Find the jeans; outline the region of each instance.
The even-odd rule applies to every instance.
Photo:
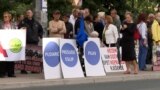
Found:
[[[143,40],[140,40],[139,43],[139,56],[138,57],[139,69],[142,70],[146,69],[146,61],[148,49],[148,47],[143,44]]]

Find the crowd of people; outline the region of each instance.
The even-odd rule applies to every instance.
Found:
[[[40,23],[34,19],[33,15],[34,15],[33,11],[30,9],[28,9],[25,14],[26,15],[21,14],[23,15],[18,15],[17,20],[13,21],[13,18],[11,13],[7,11],[6,10],[3,14],[3,19],[0,23],[0,29],[6,30],[13,29],[22,29],[20,28],[26,29],[27,33],[26,37],[27,41],[26,39],[26,44],[29,44],[38,45],[39,41],[39,39],[43,37],[43,29]],[[17,77],[15,76],[15,72],[14,68],[15,64],[12,60],[11,62],[1,61],[0,64],[0,78],[4,78],[5,76],[12,77]],[[25,74],[28,72],[23,70],[22,69],[21,73]],[[33,71],[32,73],[34,73]]]
[[[112,47],[117,47],[117,45],[121,47],[122,47],[122,60],[126,62],[126,66],[127,68],[126,72],[123,73],[126,74],[130,74],[131,72],[131,65],[133,65],[134,69],[134,74],[138,74],[138,71],[141,70],[143,71],[147,69],[145,64],[152,64],[152,50],[153,42],[155,42],[157,46],[158,44],[159,46],[160,36],[160,30],[159,32],[160,25],[159,21],[160,16],[160,12],[156,12],[155,14],[151,13],[150,14],[140,13],[137,18],[134,18],[132,12],[128,11],[124,14],[125,19],[121,20],[119,15],[117,14],[117,10],[115,9],[110,10],[110,14],[107,15],[98,13],[95,15],[91,14],[89,9],[87,8],[83,9],[73,9],[72,13],[63,15],[61,20],[61,14],[59,10],[55,10],[52,14],[53,18],[49,23],[49,36],[52,37],[68,38],[75,39],[76,36],[80,29],[80,20],[82,15],[84,19],[84,23],[85,31],[89,37],[97,37],[99,38],[101,42],[101,46]],[[138,43],[139,49],[138,56],[136,56],[135,47]],[[138,58],[138,63],[137,61]]]
[[[152,13],[148,15],[144,13],[139,14],[137,19],[133,18],[133,14],[131,12],[127,11],[124,15],[125,19],[121,20],[119,15],[117,14],[117,10],[115,9],[110,10],[110,14],[107,15],[105,14],[98,13],[94,15],[91,14],[89,8],[84,8],[86,9],[73,9],[71,14],[65,13],[67,14],[62,15],[60,11],[58,10],[53,11],[52,16],[52,20],[50,20],[48,25],[48,29],[47,29],[49,33],[48,37],[54,37],[70,39],[75,39],[80,29],[80,25],[81,17],[85,18],[84,19],[84,25],[86,34],[90,37],[95,37],[99,38],[101,42],[101,46],[110,47],[117,47],[117,45],[121,47],[122,47],[122,60],[126,62],[126,64],[127,70],[123,73],[126,74],[130,74],[131,72],[131,65],[133,65],[134,69],[134,74],[138,74],[139,69],[140,70],[146,70],[146,64],[151,64],[152,62],[152,47],[154,43],[154,41],[156,45],[160,45],[160,12],[155,12],[157,13],[153,14]],[[3,20],[0,24],[0,29],[18,29],[22,28],[27,30],[27,41],[26,39],[27,44],[31,44],[38,45],[40,37],[41,38],[43,38],[43,29],[40,23],[34,19],[33,15],[34,15],[33,11],[30,9],[28,10],[27,10],[25,15],[19,15],[16,22],[13,22],[11,13],[7,11],[3,13]],[[0,62],[0,77],[2,78],[8,75],[8,77],[15,77],[14,70],[14,62]],[[138,63],[137,60],[135,49],[135,45],[139,43]],[[27,74],[27,71],[22,70],[21,73],[26,74]],[[139,37],[135,37],[135,34],[139,35]],[[134,33],[137,32],[139,33]]]

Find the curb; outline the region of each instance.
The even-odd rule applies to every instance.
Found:
[[[43,80],[43,79],[35,81],[23,82],[18,82],[10,83],[12,82],[8,83],[0,84],[0,90],[9,89],[23,88],[30,87],[46,86],[54,86],[69,85],[85,84],[92,84],[112,82],[123,82],[128,81],[143,80],[156,79],[160,79],[160,72],[153,72],[151,73],[142,74],[134,75],[117,75],[119,76],[115,75],[117,76],[111,74],[111,75],[106,76],[102,77],[89,77],[85,78],[69,79],[65,79],[49,80]]]

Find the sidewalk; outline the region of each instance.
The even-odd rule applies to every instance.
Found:
[[[133,80],[138,80],[155,79],[160,79],[160,72],[146,71],[142,71],[144,72],[139,72],[139,74],[137,75],[132,74],[130,75],[125,75],[122,73],[108,73],[107,76],[101,77],[89,77],[85,78],[71,79],[64,79],[48,80],[44,80],[43,78],[43,74],[30,74],[24,75],[17,73],[16,76],[18,77],[14,78],[0,78],[0,90],[2,90],[11,88],[15,88],[32,87],[45,86],[56,85],[54,86],[59,85],[66,85],[83,84],[92,83],[97,84],[95,83],[112,82],[124,81]]]

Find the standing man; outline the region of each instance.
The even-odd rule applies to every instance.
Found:
[[[75,28],[75,24],[78,17],[79,9],[73,9],[72,12],[71,16],[70,14],[69,22],[73,25],[73,29],[72,34],[73,32],[73,37],[75,37],[75,31],[76,33]]]
[[[64,34],[66,34],[66,27],[64,21],[60,20],[60,18],[61,14],[59,10],[55,10],[52,15],[53,16],[53,20],[49,21],[49,30],[48,28],[49,32],[49,37],[53,37],[64,38]]]
[[[120,39],[122,38],[120,34],[121,25],[121,21],[119,15],[117,15],[117,13],[116,9],[112,9],[110,13],[111,16],[113,20],[113,24],[117,27],[119,39],[118,37],[117,42],[117,56],[120,64],[121,57],[120,50]]]
[[[113,19],[113,23],[117,28],[119,31],[121,26],[121,21],[119,15],[117,15],[117,13],[116,9],[112,9],[110,13],[110,14]]]
[[[26,12],[26,18],[20,23],[18,27],[21,28],[26,28],[27,32],[27,41],[26,39],[27,44],[38,45],[39,41],[39,39],[43,37],[43,29],[40,23],[33,18],[33,14],[34,15],[32,10],[30,9],[29,8]],[[23,74],[28,72],[25,71],[21,71],[22,74],[23,72]]]
[[[64,38],[69,39],[67,38],[72,38],[73,36],[73,26],[69,21],[69,16],[70,15],[66,14],[62,16],[64,17],[62,18],[65,23],[66,29],[66,34],[64,34]]]

